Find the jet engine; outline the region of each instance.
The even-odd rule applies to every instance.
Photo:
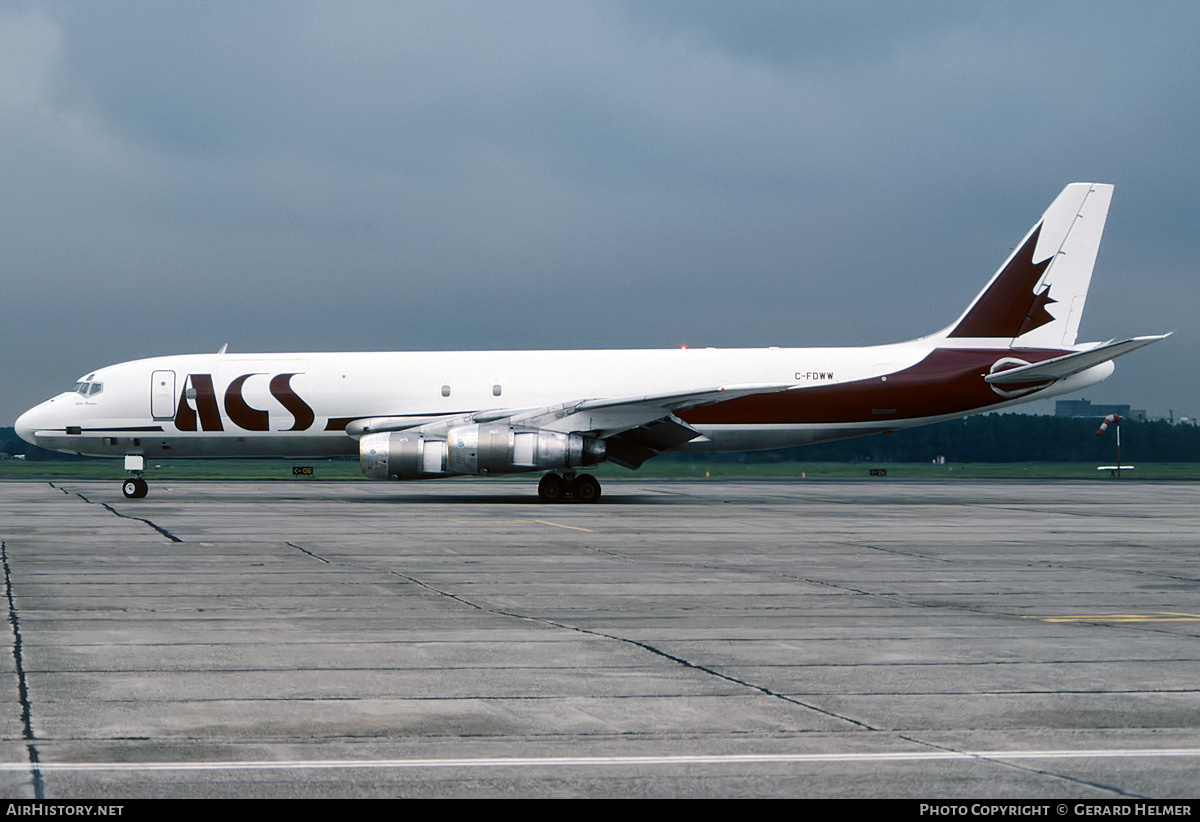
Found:
[[[360,438],[360,460],[363,474],[372,479],[418,479],[461,474],[484,475],[576,468],[602,462],[606,455],[605,442],[592,436],[496,423],[458,426],[449,430],[444,439],[414,430],[368,434]]]
[[[446,463],[446,441],[439,439],[426,439],[422,434],[412,431],[368,433],[359,439],[361,472],[370,479],[414,479],[449,475]]]

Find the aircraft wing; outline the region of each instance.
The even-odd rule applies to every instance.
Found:
[[[986,382],[996,385],[1060,380],[1170,336],[1169,334],[1138,337],[1103,343],[1089,350],[1065,355],[1041,362],[998,371],[985,376]]]
[[[605,441],[608,460],[628,468],[636,468],[651,457],[662,451],[677,447],[699,436],[700,432],[678,418],[675,414],[694,408],[761,393],[771,393],[792,388],[794,384],[740,384],[700,389],[695,391],[585,400],[511,416],[511,422],[554,430],[591,433]]]
[[[756,394],[776,392],[795,387],[792,383],[778,384],[757,383],[707,387],[690,391],[608,398],[589,398],[533,408],[491,409],[447,416],[406,416],[361,418],[346,425],[345,431],[356,439],[371,433],[405,430],[419,431],[428,437],[444,436],[453,427],[481,423],[500,423],[565,432],[586,433],[605,440],[609,460],[634,469],[656,453],[678,446],[699,436],[699,432],[678,418],[675,414],[694,408]]]
[[[694,408],[756,394],[775,392],[791,388],[794,384],[742,384],[703,388],[691,391],[609,398],[584,399],[549,407],[511,414],[507,417],[512,423],[568,431],[586,431],[602,437],[609,436]]]

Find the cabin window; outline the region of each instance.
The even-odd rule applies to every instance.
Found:
[[[441,388],[441,395],[444,397],[449,397],[451,392],[450,385],[443,385]]]
[[[497,397],[501,396],[502,392],[502,386],[499,384],[494,384],[492,387],[492,392],[493,396]]]

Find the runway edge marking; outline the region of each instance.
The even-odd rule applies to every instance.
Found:
[[[898,761],[993,760],[1005,761],[1043,759],[1181,758],[1200,757],[1200,748],[1151,749],[984,751],[930,751],[808,754],[756,754],[564,757],[511,757],[430,759],[227,761],[197,762],[122,762],[100,763],[66,762],[41,762],[40,767],[43,772],[124,771],[304,770],[327,769],[379,769],[533,767],[654,765],[894,762]],[[0,772],[22,771],[29,768],[29,763],[0,763]]]

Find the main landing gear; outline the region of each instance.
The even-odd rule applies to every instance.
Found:
[[[123,482],[122,491],[126,499],[137,499],[144,498],[148,492],[148,485],[142,475],[144,468],[144,455],[125,455],[125,470],[129,471],[135,475]]]
[[[545,502],[561,502],[570,498],[577,502],[597,502],[601,495],[601,486],[594,476],[587,474],[575,476],[574,472],[567,472],[560,474],[552,472],[544,475],[539,483],[538,490],[539,497]]]

